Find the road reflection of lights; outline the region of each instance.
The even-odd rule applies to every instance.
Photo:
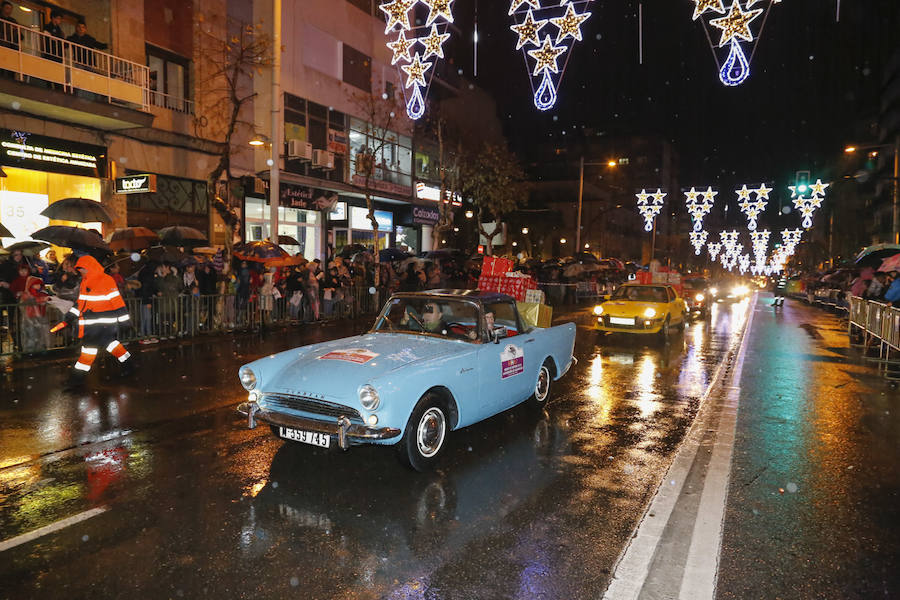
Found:
[[[599,351],[591,361],[588,371],[588,387],[586,391],[587,397],[591,399],[597,410],[596,415],[594,420],[598,426],[608,422],[612,408],[612,398],[604,386],[603,377],[603,362],[604,358]]]
[[[642,418],[648,417],[654,413],[658,407],[657,395],[654,384],[657,366],[653,356],[648,353],[641,358],[637,368],[636,378],[637,390],[637,406],[641,413]]]
[[[0,485],[7,487],[19,487],[31,485],[39,480],[40,472],[40,466],[34,462],[29,462],[31,457],[27,456],[19,456],[0,462]]]
[[[265,486],[267,482],[267,479],[263,479],[258,481],[251,486],[250,487],[245,495],[246,495],[252,498],[255,498]]]

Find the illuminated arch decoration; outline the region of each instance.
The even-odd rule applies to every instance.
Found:
[[[720,81],[725,85],[731,87],[741,85],[750,75],[750,66],[772,6],[782,0],[731,0],[730,5],[728,0],[692,0],[694,5],[692,19],[701,21],[718,69]],[[745,52],[745,45],[750,49],[750,57]]]
[[[806,229],[812,228],[813,219],[813,215],[818,208],[820,208],[825,197],[825,190],[830,184],[823,183],[820,178],[815,183],[806,187],[811,196],[804,198],[803,193],[798,191],[797,186],[788,186],[791,192],[791,197],[795,207],[800,213],[803,218],[802,226]]]
[[[535,107],[542,111],[550,110],[556,103],[561,82],[575,43],[583,40],[581,28],[592,14],[588,9],[593,0],[510,0],[510,7],[508,13],[515,23],[509,27],[517,36],[516,49],[522,51],[532,88]]]
[[[664,199],[667,194],[663,192],[658,188],[656,193],[651,194],[642,189],[640,193],[636,194],[638,201],[638,210],[645,221],[644,229],[648,232],[653,231],[655,218],[661,211],[664,204]]]
[[[392,52],[392,65],[396,65],[405,79],[403,90],[407,113],[410,119],[417,120],[424,115],[426,108],[426,100],[435,71],[434,67],[437,60],[444,57],[443,45],[450,37],[449,26],[453,23],[452,4],[455,0],[393,0],[380,3],[379,8],[384,12],[386,20],[385,34],[390,38],[386,45]],[[423,24],[414,26],[416,10],[419,3],[428,10]]]

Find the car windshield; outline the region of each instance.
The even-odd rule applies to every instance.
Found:
[[[393,297],[375,322],[374,332],[407,333],[422,335],[431,335],[471,341],[479,340],[482,334],[479,328],[478,317],[478,307],[474,302],[450,298],[430,296]]]
[[[615,291],[610,300],[624,300],[640,302],[663,303],[667,302],[667,295],[665,287],[655,286],[622,286]]]

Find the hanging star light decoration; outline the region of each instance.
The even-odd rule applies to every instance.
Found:
[[[524,21],[520,24],[513,25],[509,28],[519,36],[515,50],[519,50],[523,47],[529,44],[536,46],[541,46],[539,34],[540,30],[549,22],[548,19],[536,20],[531,9],[529,8]]]
[[[742,0],[734,0],[727,11],[723,0],[693,0],[694,4],[692,17],[694,21],[700,20],[706,33],[717,64],[720,80],[725,86],[738,86],[750,76],[750,63],[742,47],[743,43],[753,44],[749,55],[753,56],[766,19],[760,20],[759,31],[754,36],[753,27],[758,18],[780,0],[743,0],[747,8],[742,7]],[[712,38],[710,28],[718,29],[720,34],[717,44]],[[728,46],[728,55],[720,62],[720,49]],[[768,5],[764,8],[750,9],[759,1],[764,2]],[[710,18],[716,14],[721,15],[715,18]]]
[[[750,266],[751,259],[748,254],[741,254],[739,258],[739,270],[742,275],[746,273]]]
[[[453,0],[394,0],[379,4],[380,10],[384,12],[386,20],[385,35],[399,29],[397,39],[385,43],[392,52],[392,65],[396,65],[401,72],[407,74],[403,91],[409,118],[415,120],[423,116],[426,109],[425,97],[434,76],[434,61],[444,58],[443,44],[450,38],[449,26],[454,20],[452,12]],[[419,2],[429,9],[425,24],[411,25],[410,13]],[[425,50],[413,53],[412,49],[417,43]]]
[[[712,200],[717,192],[712,192],[712,188],[708,188],[709,193],[703,192],[699,192],[693,187],[687,192],[685,192],[687,210],[692,219],[693,225],[693,231],[702,231],[702,222],[705,216],[710,213],[713,207],[713,202]]]
[[[583,40],[582,26],[592,14],[586,7],[594,0],[565,0],[542,3],[538,0],[511,0],[509,15],[513,17],[514,24],[509,27],[517,36],[516,49],[522,51],[530,76],[535,107],[543,111],[551,109],[556,103],[561,82],[568,59],[567,53],[571,51],[575,43]],[[554,41],[552,30],[541,37],[541,31],[549,25],[556,28]],[[559,63],[561,58],[565,58],[561,67]],[[530,61],[534,61],[533,68]]]
[[[707,249],[709,254],[712,261],[716,261],[718,255],[722,248],[722,243],[707,243]]]
[[[551,22],[558,27],[559,31],[555,43],[559,44],[569,36],[578,41],[582,41],[581,25],[591,16],[591,12],[576,13],[574,5],[568,2],[565,14],[560,17],[550,19]]]
[[[439,17],[450,23],[454,21],[451,8],[451,5],[454,0],[421,0],[421,2],[429,8],[429,13],[426,22],[426,27],[432,25]]]
[[[644,188],[640,193],[636,194],[638,201],[638,210],[645,221],[645,231],[650,232],[653,230],[655,217],[661,212],[666,194],[659,189],[653,194],[648,194]]]
[[[398,24],[402,30],[411,30],[409,12],[417,0],[394,0],[391,2],[379,5],[380,10],[384,12],[386,16],[387,22],[385,34],[390,33]]]
[[[396,41],[387,43],[387,47],[392,50],[393,56],[391,64],[394,65],[401,60],[408,62],[412,60],[410,53],[410,49],[414,46],[417,40],[415,39],[410,40],[406,38],[405,31],[401,29],[399,33]]]
[[[812,217],[816,210],[821,207],[825,196],[825,189],[831,184],[825,184],[819,178],[815,184],[807,186],[807,190],[811,195],[805,198],[803,194],[796,186],[788,186],[791,192],[792,202],[803,218],[802,226],[807,229],[811,228],[813,222]]]
[[[768,203],[763,197],[767,198],[771,189],[762,184],[761,188],[748,188],[747,185],[742,185],[741,189],[736,191],[740,201],[738,205],[741,211],[745,214],[748,219],[748,229],[752,231],[757,228],[757,220],[759,216],[765,209]],[[750,196],[755,193],[757,198],[754,201]]]
[[[699,256],[701,254],[703,246],[706,244],[708,237],[708,232],[703,230],[698,231],[693,231],[689,233],[690,239],[690,243],[694,246],[695,250],[695,254]]]
[[[712,11],[721,14],[725,14],[726,10],[723,4],[723,0],[694,0],[695,4],[695,7],[693,15],[693,20],[695,21],[702,15],[708,11]]]
[[[432,25],[431,33],[427,37],[418,38],[418,42],[422,44],[424,48],[423,59],[427,59],[432,56],[439,58],[444,58],[443,43],[451,37],[449,33],[440,34],[436,25]]]

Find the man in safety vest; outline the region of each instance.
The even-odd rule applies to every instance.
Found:
[[[131,355],[117,339],[119,324],[130,322],[130,317],[114,279],[105,273],[99,262],[91,256],[86,255],[79,258],[75,267],[82,275],[78,298],[74,306],[67,313],[64,321],[53,327],[52,332],[60,331],[71,321],[77,320],[78,328],[78,337],[82,339],[81,354],[70,377],[69,385],[73,387],[82,384],[101,348],[103,348],[125,365]]]

